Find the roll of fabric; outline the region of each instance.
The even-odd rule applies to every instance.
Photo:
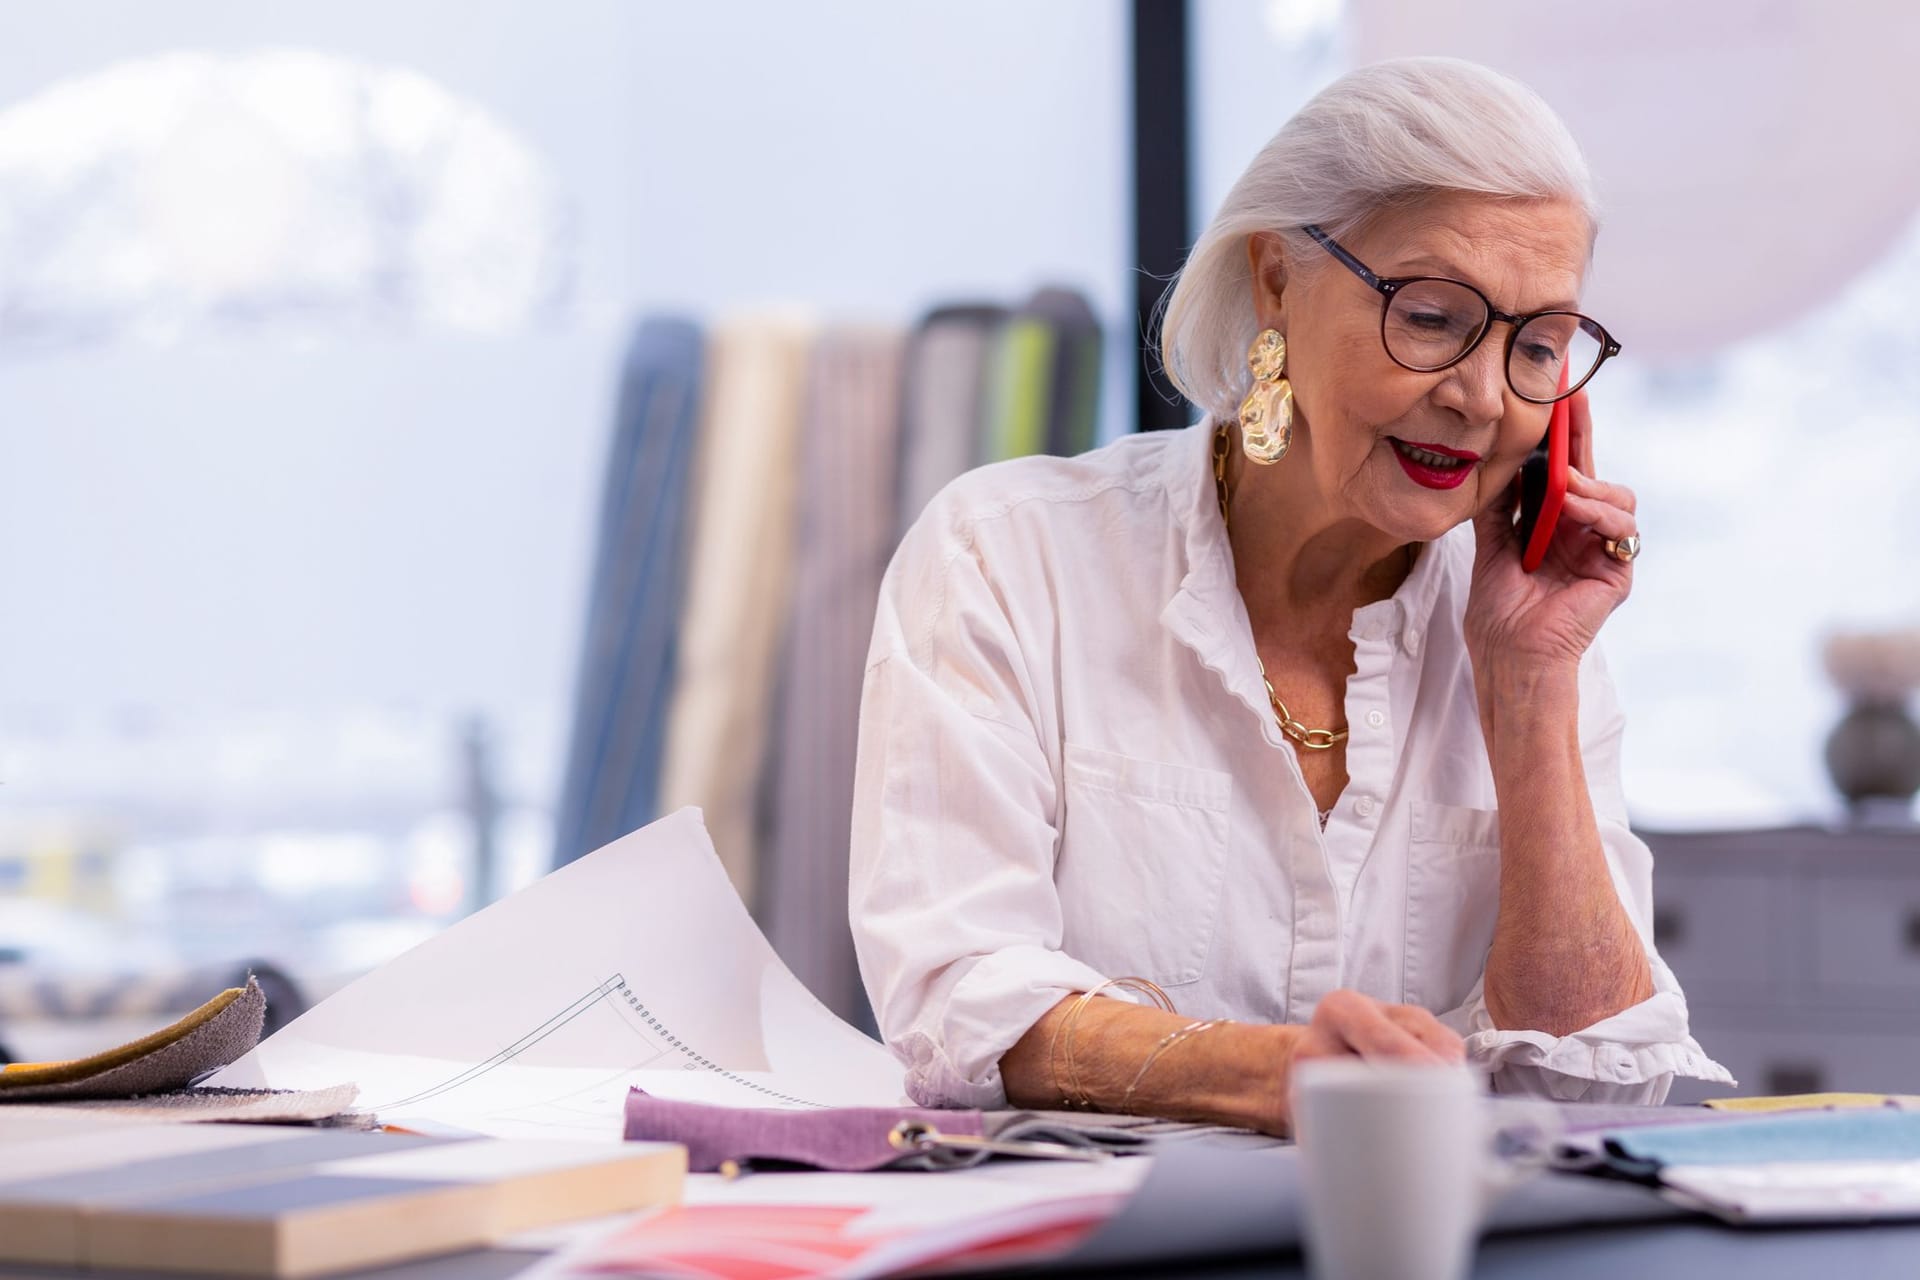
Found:
[[[556,823],[555,864],[581,856],[657,818],[664,745],[675,670],[679,615],[684,595],[691,464],[699,416],[704,342],[698,327],[687,320],[661,316],[642,320],[625,354],[605,478],[567,768]]]
[[[1024,310],[1046,321],[1054,331],[1053,360],[1049,375],[1046,452],[1060,456],[1073,456],[1093,448],[1097,441],[1103,333],[1088,299],[1077,291],[1061,288],[1044,288],[1036,293]]]
[[[1047,443],[1051,379],[1056,337],[1046,319],[1022,312],[1013,316],[1000,331],[989,356],[977,461],[984,464],[1043,452]]]
[[[791,613],[787,622],[763,814],[764,860],[755,911],[775,948],[798,977],[834,1012],[851,1023],[869,1020],[847,920],[848,856],[859,704],[880,582],[895,542],[895,479],[900,428],[903,334],[895,330],[844,328],[824,332],[812,353],[801,436],[800,485]]]
[[[1096,318],[1084,296],[1070,289],[1050,287],[1037,291],[1000,330],[989,359],[978,460],[983,463],[1044,452],[1074,454],[1092,446],[1097,429],[1100,335]]]
[[[1011,313],[1002,306],[968,303],[941,307],[925,315],[908,339],[902,421],[900,429],[897,522],[900,533],[911,524],[938,491],[977,462],[984,448],[981,439],[988,357]]]
[[[701,807],[716,850],[741,896],[752,903],[756,863],[755,810],[767,740],[778,646],[790,593],[800,421],[812,324],[798,315],[739,317],[716,326],[709,335],[708,374],[695,461],[694,514],[676,656],[677,673],[667,727],[659,806],[663,813],[687,804]]]

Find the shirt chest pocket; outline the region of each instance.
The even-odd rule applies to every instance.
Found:
[[[1109,976],[1140,976],[1169,987],[1200,979],[1214,939],[1226,865],[1232,779],[1224,772],[1141,759],[1067,744],[1063,762],[1063,813],[1054,881],[1061,901],[1064,951]]]
[[[1412,804],[1407,877],[1403,983],[1403,1001],[1441,1013],[1462,1006],[1482,975],[1493,937],[1499,902],[1500,833],[1498,812],[1417,801]]]

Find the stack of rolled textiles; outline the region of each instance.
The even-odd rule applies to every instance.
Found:
[[[1100,327],[1084,296],[1049,287],[1016,309],[980,302],[936,306],[910,328],[828,323],[801,314],[767,313],[729,318],[707,329],[680,317],[642,320],[626,352],[603,493],[569,757],[556,823],[556,862],[569,861],[684,804],[698,805],[733,881],[788,964],[833,1011],[854,1022],[868,1021],[846,920],[847,861],[860,688],[880,580],[899,538],[939,490],[969,467],[1032,453],[1076,454],[1096,444],[1102,345]]]

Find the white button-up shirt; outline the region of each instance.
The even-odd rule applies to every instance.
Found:
[[[1481,990],[1498,904],[1499,818],[1462,629],[1475,542],[1470,523],[1428,545],[1396,595],[1354,613],[1355,670],[1345,690],[1348,783],[1324,832],[1297,762],[1270,709],[1211,476],[1209,423],[1182,431],[1138,435],[1077,458],[1022,458],[965,475],[934,500],[901,545],[884,581],[863,692],[852,848],[850,920],[881,1033],[907,1066],[908,1091],[925,1105],[1003,1105],[1000,1056],[1056,1002],[1113,976],[1143,976],[1163,986],[1185,1016],[1300,1024],[1338,987],[1435,1011],[1502,1090],[1606,1101],[1659,1102],[1676,1074],[1731,1082],[1690,1036],[1684,996],[1651,944],[1651,853],[1629,829],[1618,776],[1623,718],[1597,652],[1581,667],[1579,716],[1585,769],[1613,882],[1646,947],[1657,994],[1573,1035],[1493,1028]]]

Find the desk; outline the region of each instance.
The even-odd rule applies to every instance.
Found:
[[[1839,1273],[1847,1280],[1910,1280],[1920,1268],[1920,1224],[1861,1228],[1812,1228],[1754,1232],[1694,1223],[1670,1223],[1639,1227],[1590,1228],[1550,1233],[1494,1237],[1482,1242],[1472,1273],[1474,1280],[1661,1280],[1666,1277],[1707,1278],[1737,1275],[1742,1280],[1797,1280]],[[1142,1278],[1204,1276],[1212,1280],[1304,1280],[1311,1275],[1298,1253],[1287,1256],[1112,1270],[1101,1274]],[[1059,1271],[1022,1273],[1035,1277]]]
[[[1682,1212],[1643,1187],[1560,1174],[1521,1184],[1495,1207],[1472,1274],[1476,1277],[1620,1280],[1624,1277],[1740,1275],[1741,1280],[1779,1280],[1838,1273],[1850,1280],[1909,1280],[1920,1272],[1920,1222],[1837,1227],[1737,1229]],[[1132,1276],[1307,1277],[1297,1243],[1300,1196],[1296,1150],[1262,1153],[1223,1153],[1202,1166],[1194,1159],[1162,1161],[1127,1212],[1103,1229],[1085,1251],[1100,1273]],[[1172,1229],[1217,1240],[1230,1255],[1202,1258],[1152,1257],[1152,1241]],[[1136,1266],[1116,1265],[1131,1249],[1152,1259]],[[1060,1275],[1064,1268],[1050,1267],[1019,1273],[1025,1276]]]
[[[1500,1203],[1478,1253],[1474,1277],[1620,1280],[1624,1277],[1740,1275],[1741,1280],[1774,1280],[1837,1273],[1849,1280],[1909,1280],[1920,1271],[1920,1222],[1843,1227],[1736,1229],[1682,1214],[1642,1187],[1557,1175],[1524,1184]],[[1134,1203],[1064,1263],[997,1275],[1035,1278],[1066,1275],[1285,1277],[1309,1275],[1299,1251],[1297,1152],[1290,1148],[1260,1151],[1205,1148],[1197,1143],[1174,1146],[1162,1155]],[[543,1256],[530,1250],[496,1250],[439,1258],[357,1274],[354,1280],[509,1280],[533,1268]],[[0,1267],[1,1280],[184,1280],[177,1274],[61,1271]],[[961,1190],[967,1174],[928,1174]]]
[[[1624,1280],[1631,1277],[1710,1277],[1736,1274],[1743,1280],[1796,1280],[1839,1272],[1848,1280],[1912,1280],[1920,1254],[1920,1224],[1851,1228],[1813,1228],[1752,1232],[1690,1222],[1575,1229],[1550,1233],[1496,1236],[1482,1242],[1472,1274],[1477,1280]],[[1069,1271],[1061,1267],[997,1273],[1001,1280],[1029,1280],[1070,1274],[1137,1277],[1141,1280],[1195,1276],[1232,1280],[1306,1280],[1310,1275],[1297,1249],[1269,1254]],[[512,1280],[541,1260],[531,1252],[495,1251],[483,1254],[463,1254],[361,1274],[354,1280]],[[172,1273],[69,1272],[0,1268],[0,1280],[191,1280]]]

